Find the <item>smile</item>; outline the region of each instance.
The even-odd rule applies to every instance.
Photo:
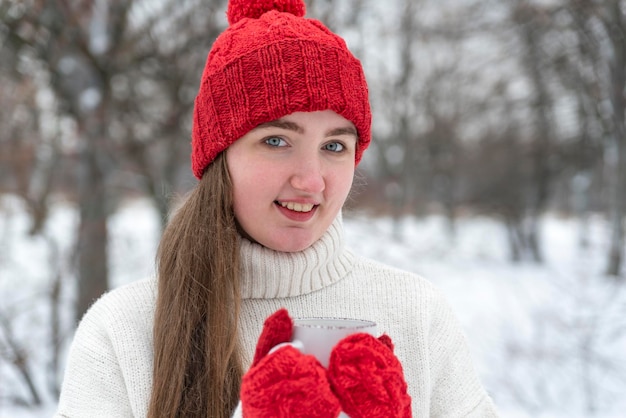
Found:
[[[314,204],[310,203],[306,203],[286,202],[275,202],[277,203],[281,206],[290,210],[297,212],[310,212],[315,206]]]

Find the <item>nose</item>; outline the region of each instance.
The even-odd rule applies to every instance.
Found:
[[[293,168],[293,173],[290,179],[290,184],[294,189],[308,193],[321,193],[325,188],[325,182],[322,163],[318,157],[309,155],[295,161]]]

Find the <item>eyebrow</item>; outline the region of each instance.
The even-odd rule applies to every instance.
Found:
[[[326,136],[333,136],[350,135],[354,136],[358,139],[358,134],[355,128],[351,126],[349,127],[343,127],[334,129],[328,132],[327,132]]]
[[[257,128],[265,128],[274,127],[293,131],[299,133],[304,133],[304,129],[298,124],[293,122],[280,119],[275,120],[263,123],[257,126]],[[355,128],[351,126],[346,126],[333,129],[327,132],[325,136],[328,137],[332,136],[353,135],[358,139],[358,134]]]
[[[296,123],[279,119],[263,123],[257,126],[257,128],[265,128],[274,127],[294,131],[299,133],[303,133],[304,129]]]

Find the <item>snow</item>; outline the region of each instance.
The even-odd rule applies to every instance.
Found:
[[[400,221],[401,239],[393,239],[394,225],[391,217],[372,218],[362,213],[345,213],[344,220],[348,242],[355,252],[424,276],[444,291],[466,334],[481,380],[496,402],[502,417],[593,417],[610,418],[626,416],[626,343],[626,289],[619,281],[602,275],[609,234],[605,220],[599,216],[590,217],[589,245],[585,250],[578,245],[580,226],[576,219],[550,215],[543,219],[542,240],[546,259],[543,265],[509,262],[505,230],[497,220],[481,217],[464,216],[457,221],[455,237],[450,237],[447,221],[441,216],[430,216],[424,219],[405,218]],[[61,201],[55,202],[43,236],[28,236],[29,219],[21,202],[15,197],[1,197],[0,206],[0,313],[11,312],[20,337],[35,363],[37,385],[45,388],[48,351],[46,323],[48,316],[45,297],[53,271],[64,274],[62,300],[69,305],[72,300],[71,252],[78,218],[72,207]],[[158,214],[147,200],[134,200],[125,203],[110,220],[111,245],[110,249],[111,283],[116,286],[154,274],[154,256],[159,234]],[[36,410],[15,406],[7,397],[16,393],[28,397],[16,373],[4,361],[0,366],[0,418],[26,418],[51,416],[55,407],[55,397],[46,394],[43,407]],[[71,334],[71,315],[65,312],[65,329]],[[50,242],[56,243],[56,252],[50,253]]]

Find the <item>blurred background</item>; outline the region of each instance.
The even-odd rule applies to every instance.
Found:
[[[372,145],[359,166],[357,183],[345,216],[349,239],[358,252],[427,276],[446,292],[468,336],[483,382],[505,417],[626,417],[626,320],[624,219],[626,208],[626,0],[307,0],[307,17],[318,18],[343,37],[362,62],[368,79],[374,117]],[[172,204],[196,184],[189,167],[191,112],[207,54],[216,36],[226,28],[226,0],[0,0],[0,417],[51,416],[59,392],[67,350],[78,320],[95,299],[108,289],[151,274],[158,238]]]

